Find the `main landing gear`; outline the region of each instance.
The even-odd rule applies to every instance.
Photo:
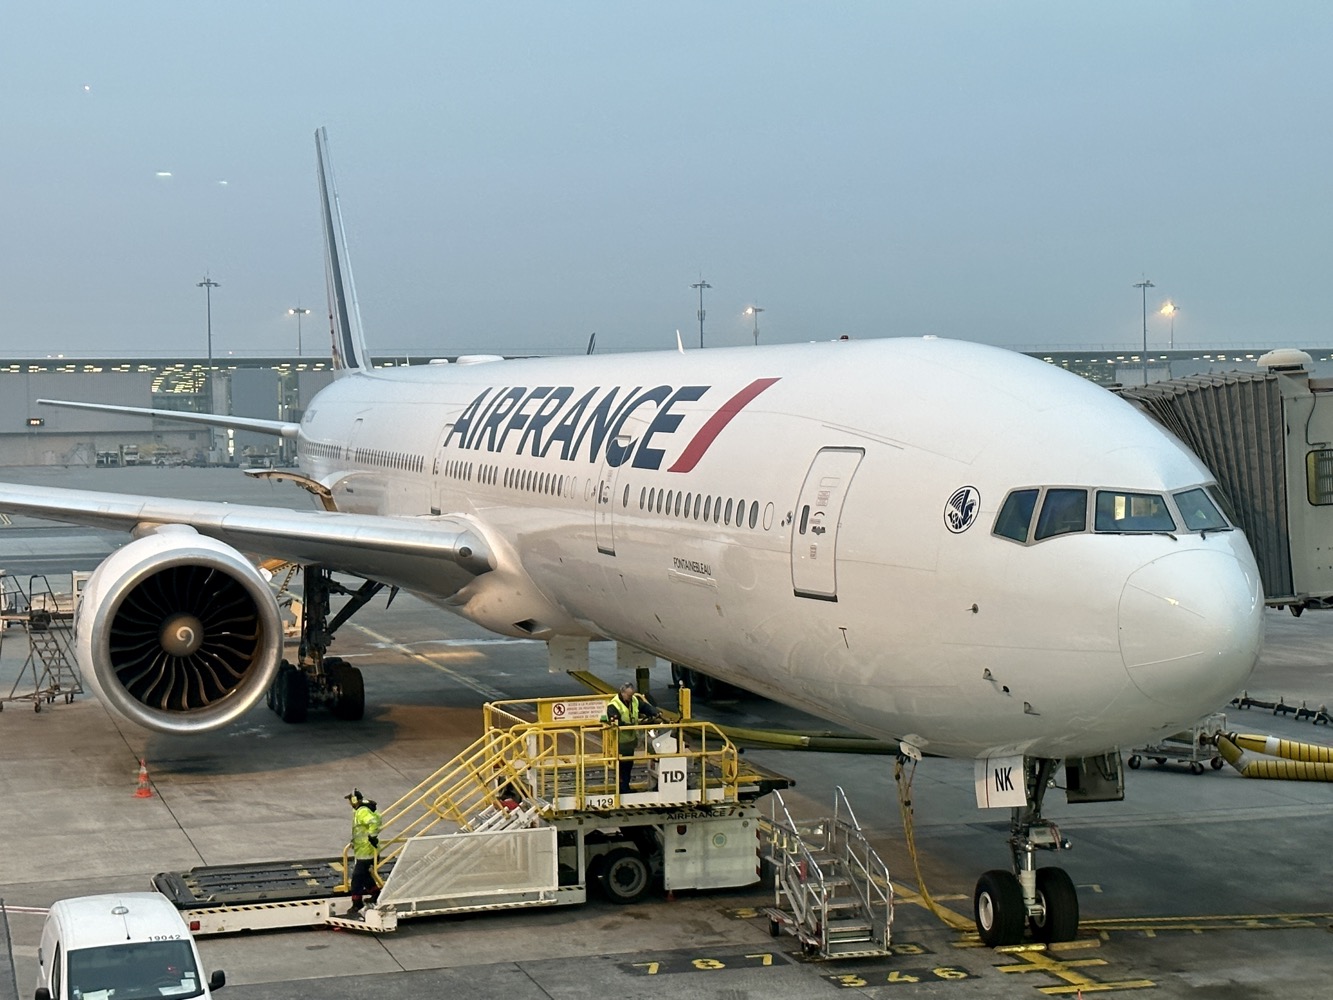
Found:
[[[266,703],[283,721],[291,723],[304,722],[311,706],[327,706],[338,720],[356,721],[364,716],[364,684],[361,671],[340,658],[325,655],[338,629],[383,589],[384,584],[367,580],[354,591],[333,580],[328,570],[319,566],[307,566],[303,568],[304,592],[301,613],[298,663],[283,661],[266,697]],[[331,599],[336,594],[350,598],[337,615],[330,619]],[[390,592],[389,603],[396,593],[396,588]]]
[[[1043,758],[1028,758],[1024,765],[1029,805],[1012,809],[1010,844],[1013,860],[1013,871],[997,869],[984,873],[978,881],[974,893],[974,913],[977,929],[983,942],[990,947],[1019,944],[1027,924],[1035,941],[1046,943],[1073,940],[1078,930],[1079,908],[1076,890],[1068,874],[1060,867],[1036,867],[1037,850],[1060,850],[1069,848],[1055,824],[1041,817],[1042,802],[1051,777],[1059,761]]]

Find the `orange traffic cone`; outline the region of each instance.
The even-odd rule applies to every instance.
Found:
[[[134,794],[136,798],[147,798],[153,796],[153,792],[149,784],[149,778],[145,760],[140,758],[137,780],[137,788]]]

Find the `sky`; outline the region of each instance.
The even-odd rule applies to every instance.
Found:
[[[599,353],[699,344],[697,281],[704,278],[707,347],[752,344],[756,304],[760,342],[933,335],[1033,350],[1142,345],[1145,279],[1149,347],[1327,346],[1333,313],[1328,244],[1333,235],[1333,4],[1166,0],[961,2],[454,3],[450,2],[51,2],[10,5],[0,44],[0,355],[205,354],[209,316],[202,281],[209,276],[214,354],[296,352],[295,306],[312,308],[300,331],[305,354],[328,353],[313,132],[326,125],[367,339],[375,352],[581,352],[594,331]],[[1174,326],[1158,309],[1176,302]]]

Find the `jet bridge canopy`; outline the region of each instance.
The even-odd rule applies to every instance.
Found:
[[[1254,551],[1268,604],[1300,608],[1333,606],[1333,561],[1322,555],[1333,540],[1333,380],[1313,379],[1299,352],[1277,352],[1260,360],[1261,371],[1202,374],[1116,390],[1176,434],[1213,471]]]

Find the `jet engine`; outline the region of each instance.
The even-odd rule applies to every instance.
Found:
[[[165,525],[143,535],[110,555],[89,578],[75,615],[76,653],[84,678],[104,704],[123,717],[142,726],[166,733],[197,733],[219,728],[235,720],[264,696],[282,659],[283,631],[275,597],[261,573],[238,551],[185,525]]]

